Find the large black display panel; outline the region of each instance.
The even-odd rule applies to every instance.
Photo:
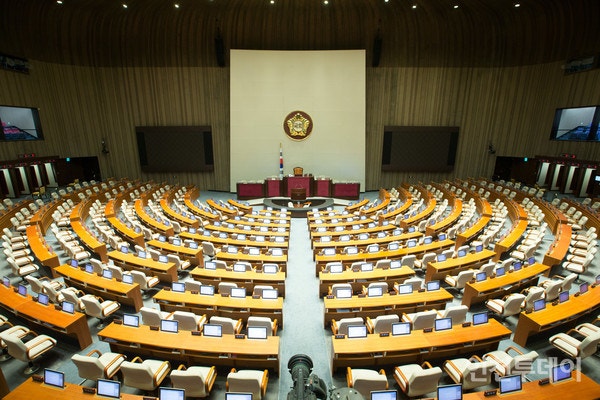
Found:
[[[206,126],[190,126],[180,127],[160,126],[158,127],[136,127],[136,133],[139,158],[141,167],[144,172],[193,172],[212,171],[214,166],[211,128]]]
[[[458,141],[459,127],[412,127],[404,126],[402,127],[385,127],[382,154],[382,171],[421,172],[451,172],[454,166]]]

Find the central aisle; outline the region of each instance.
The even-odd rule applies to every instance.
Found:
[[[312,251],[306,218],[291,218],[286,283],[286,292],[283,311],[285,323],[285,327],[281,332],[280,361],[279,399],[285,399],[293,384],[287,365],[290,358],[296,354],[306,354],[312,359],[314,366],[312,373],[317,375],[331,388],[330,353],[330,337],[324,329],[323,324],[324,313],[323,306],[318,294],[318,279],[314,275],[315,266],[312,257]]]

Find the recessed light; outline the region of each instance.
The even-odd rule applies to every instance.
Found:
[[[328,5],[329,3],[329,1],[328,0],[324,0],[323,3],[324,5]]]
[[[417,7],[416,3],[415,5],[414,3],[412,6],[412,9],[416,9]]]
[[[390,1],[388,0],[384,0],[385,3],[388,3]]]
[[[175,3],[174,6],[176,8],[180,8],[180,5],[177,3]]]
[[[270,4],[275,4],[275,0],[270,0]]]
[[[514,6],[516,8],[520,7],[520,3],[515,3]]]
[[[63,3],[63,1],[61,0],[57,0],[56,3],[60,5],[64,4]]]
[[[124,3],[123,2],[122,7],[126,9],[127,7],[128,9],[128,5]]]
[[[454,5],[453,7],[454,9],[458,9],[459,7],[459,5]]]

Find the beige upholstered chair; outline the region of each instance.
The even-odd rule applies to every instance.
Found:
[[[37,294],[42,293],[44,289],[41,281],[46,281],[57,291],[61,290],[65,286],[60,282],[55,280],[51,280],[46,277],[39,277],[39,278],[29,275],[24,278],[30,285],[32,291]]]
[[[462,384],[463,390],[469,390],[478,387],[491,384],[492,374],[494,371],[494,364],[491,360],[484,361],[479,357],[475,355],[470,358],[460,358],[446,361],[443,367],[450,378],[456,383]]]
[[[118,372],[122,362],[126,360],[126,357],[122,354],[109,352],[101,353],[99,350],[95,349],[84,355],[75,354],[70,358],[77,367],[79,376],[85,380],[110,379]]]
[[[1,334],[12,335],[21,338],[25,337],[29,332],[29,328],[19,325],[15,325],[11,324],[5,316],[0,315],[0,326],[5,327],[7,326],[8,328],[3,330]],[[4,361],[8,360],[12,357],[8,352],[7,344],[0,339],[0,347],[2,351],[0,355],[0,361]]]
[[[389,314],[385,315],[380,315],[373,319],[367,316],[366,323],[369,333],[374,333],[378,334],[382,332],[392,332],[392,324],[399,322],[399,316],[395,314]]]
[[[86,294],[80,298],[85,306],[85,313],[90,316],[97,318],[101,321],[96,328],[101,329],[104,327],[104,320],[109,316],[115,312],[120,308],[120,304],[118,302],[111,300],[104,300],[101,298],[90,294]]]
[[[491,299],[486,302],[486,307],[491,311],[502,319],[504,319],[510,316],[518,314],[521,312],[521,306],[525,299],[525,295],[518,293],[514,293],[504,297],[503,299]]]
[[[447,306],[445,310],[438,311],[438,318],[452,318],[452,324],[455,325],[461,324],[466,321],[466,317],[468,310],[468,306],[464,305],[459,305],[455,306]]]
[[[253,316],[249,316],[247,323],[247,327],[259,326],[266,327],[268,336],[273,335],[274,337],[277,333],[278,328],[278,324],[277,319],[272,320],[272,319],[267,317]]]
[[[370,398],[370,391],[383,390],[388,389],[388,381],[384,370],[382,369],[378,371],[367,369],[353,369],[347,366],[347,387],[353,388],[366,398]]]
[[[236,283],[228,282],[219,282],[218,286],[218,290],[219,294],[221,294],[230,295],[231,291],[232,288],[236,288],[238,287]]]
[[[160,326],[161,319],[171,319],[171,313],[158,310],[158,309],[144,306],[140,308],[140,312],[142,317],[142,324],[152,326]]]
[[[239,392],[252,393],[253,399],[260,400],[265,396],[268,382],[268,370],[261,371],[257,370],[243,370],[237,371],[234,367],[227,377],[226,386],[227,392]]]
[[[216,256],[219,251],[211,242],[204,241],[200,244],[202,245],[203,255],[212,258]]]
[[[350,318],[343,318],[338,321],[337,322],[334,318],[331,322],[331,328],[333,334],[341,334],[348,335],[348,326],[355,325],[365,325],[364,321],[362,317],[352,317]]]
[[[168,375],[170,371],[170,363],[167,361],[153,360],[154,359],[143,360],[139,357],[135,357],[131,362],[127,361],[122,362],[121,367],[121,371],[123,378],[123,384],[127,386],[146,391],[152,391],[156,389]]]
[[[236,320],[231,318],[218,316],[211,316],[209,320],[210,324],[214,324],[221,325],[223,334],[235,334],[240,333],[243,324],[241,319]]]
[[[217,374],[215,365],[211,367],[193,366],[187,368],[182,363],[177,370],[171,371],[170,378],[173,387],[184,389],[186,397],[201,398],[209,396],[215,381]]]
[[[25,342],[21,338],[16,335],[4,333],[5,332],[0,333],[0,340],[7,346],[8,354],[15,358],[28,363],[28,367],[24,371],[25,374],[33,374],[39,369],[39,365],[34,364],[34,362],[51,349],[56,346],[56,340],[49,336],[45,335],[37,335],[34,331],[29,331],[27,335],[34,335],[33,338]]]
[[[504,350],[498,350],[487,353],[483,356],[483,360],[488,360],[493,362],[495,372],[500,376],[504,376],[514,374],[518,374],[525,375],[531,371],[532,364],[538,357],[538,353],[535,351],[531,351],[527,353],[524,353],[511,345]],[[515,353],[515,356],[511,356],[509,352]]]
[[[159,283],[159,279],[155,276],[148,276],[143,272],[135,270],[129,271],[133,278],[133,282],[138,284],[140,286],[140,290],[147,296],[148,291],[154,287]]]
[[[437,367],[433,367],[427,361],[423,365],[413,364],[404,365],[395,367],[394,372],[394,378],[400,388],[407,396],[412,397],[421,396],[428,393],[435,392],[442,374],[441,368]]]
[[[190,331],[197,330],[201,330],[202,326],[206,321],[206,315],[199,316],[191,312],[183,311],[174,311],[171,316],[171,319],[178,321],[178,326],[180,330],[186,330]]]
[[[575,358],[583,359],[593,354],[598,350],[598,346],[600,342],[600,332],[590,332],[586,335],[580,330],[572,329],[565,333],[559,333],[550,337],[549,342],[555,347],[570,357]],[[583,336],[583,339],[579,339],[571,335],[576,334]]]
[[[410,322],[413,330],[421,330],[427,328],[432,328],[437,317],[437,310],[428,310],[409,314],[403,313],[401,320],[404,322]]]

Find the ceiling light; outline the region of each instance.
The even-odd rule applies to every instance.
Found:
[[[175,8],[179,8],[181,6],[177,3],[175,3],[174,6]]]
[[[416,9],[417,8],[417,4],[413,4],[412,7],[412,9]]]
[[[454,5],[453,7],[454,9],[458,9],[459,7],[459,5]]]
[[[270,4],[275,4],[275,0],[270,0]]]
[[[63,1],[61,0],[57,0],[56,3],[60,5],[64,4],[63,3]]]
[[[324,5],[328,5],[329,3],[329,1],[328,0],[324,0],[323,3]]]
[[[516,8],[520,7],[520,3],[515,3],[514,6]]]
[[[384,0],[385,3],[388,3],[390,1],[388,0]]]
[[[123,2],[122,7],[126,9],[127,7],[128,9],[128,5],[124,3]]]

